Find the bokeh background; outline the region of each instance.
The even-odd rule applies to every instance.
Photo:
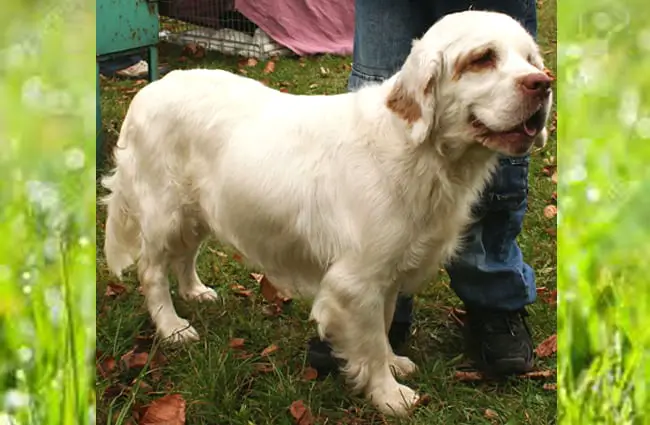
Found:
[[[558,219],[558,328],[559,337],[558,388],[559,422],[565,424],[650,424],[650,285],[648,281],[650,242],[650,57],[650,12],[643,0],[599,1],[558,1],[558,163],[560,168],[558,187],[559,210]]]
[[[94,1],[3,0],[0,15],[0,424],[94,424],[95,258],[95,176],[95,124]]]

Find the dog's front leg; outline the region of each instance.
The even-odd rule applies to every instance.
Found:
[[[385,320],[386,316],[385,305],[391,282],[387,279],[377,275],[371,276],[365,271],[357,267],[358,262],[350,261],[340,261],[332,266],[323,279],[320,291],[316,297],[312,311],[312,316],[317,322],[321,338],[328,340],[332,346],[335,355],[345,362],[343,371],[355,390],[363,390],[372,403],[384,413],[404,417],[418,400],[417,394],[407,386],[399,384],[391,372],[391,362],[396,357],[393,353],[388,341]]]
[[[413,373],[417,370],[416,364],[406,356],[400,356],[394,353],[391,347],[389,347],[390,351],[389,358],[389,363],[392,373],[397,377],[405,377]],[[385,300],[384,309],[384,319],[385,327],[384,331],[387,336],[391,328],[399,294],[397,285],[395,287],[388,290]]]

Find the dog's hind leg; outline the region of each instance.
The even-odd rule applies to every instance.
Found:
[[[190,221],[183,221],[178,230],[177,234],[170,244],[172,251],[171,262],[171,266],[179,285],[179,292],[181,297],[186,300],[211,301],[217,300],[218,296],[216,292],[202,283],[196,271],[196,264],[200,246],[204,238],[207,231],[201,224]]]
[[[156,326],[157,332],[162,338],[170,342],[182,342],[198,339],[198,334],[188,321],[178,316],[172,301],[168,277],[168,271],[171,257],[169,247],[175,233],[175,219],[174,214],[166,214],[162,208],[156,210],[152,208],[145,211],[142,218],[142,229],[143,241],[141,257],[138,263],[138,272],[149,313]]]
[[[363,390],[372,403],[384,413],[399,416],[406,416],[419,397],[412,389],[397,382],[391,371],[391,360],[393,355],[387,338],[384,307],[388,289],[391,283],[389,278],[371,275],[365,270],[360,270],[360,262],[343,260],[332,265],[323,280],[312,310],[312,316],[317,322],[321,338],[330,342],[335,355],[345,361],[343,371],[356,390]]]

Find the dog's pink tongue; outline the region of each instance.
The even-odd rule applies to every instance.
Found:
[[[530,121],[532,121],[533,120],[529,120],[525,122],[524,121],[523,128],[525,132],[528,136],[532,137],[536,136],[538,131]]]

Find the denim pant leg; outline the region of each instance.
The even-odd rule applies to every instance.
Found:
[[[535,301],[536,295],[534,270],[523,261],[522,254],[516,240],[521,231],[523,219],[527,208],[529,158],[501,157],[499,161],[499,167],[493,181],[486,190],[480,203],[475,210],[477,220],[467,233],[465,249],[455,261],[446,268],[451,278],[451,287],[467,306],[505,310],[517,310]],[[520,21],[533,36],[537,34],[536,0],[479,0],[473,2],[475,9],[491,10],[506,13]]]
[[[431,0],[355,0],[355,27],[353,61],[352,69],[347,89],[352,92],[367,83],[381,81],[391,76],[399,69],[410,52],[413,39],[421,37],[436,20],[434,4]],[[400,297],[398,299],[393,322],[398,323],[410,324],[412,315],[413,303],[412,297]]]

